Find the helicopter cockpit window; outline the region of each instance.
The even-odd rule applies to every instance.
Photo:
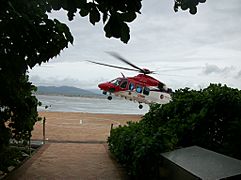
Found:
[[[149,95],[150,91],[151,90],[147,87],[144,87],[143,92],[144,95]]]
[[[133,91],[132,90],[134,89],[134,85],[135,84],[131,83],[129,85],[129,90]]]
[[[121,81],[119,80],[121,79],[115,79],[110,82],[116,86],[119,86]]]
[[[137,93],[142,93],[142,87],[139,85],[137,85],[136,90]]]
[[[120,86],[122,88],[126,88],[127,84],[127,81],[123,81]]]

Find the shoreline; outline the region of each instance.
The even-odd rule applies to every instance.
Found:
[[[74,95],[60,94],[35,94],[35,96],[55,96],[60,97],[58,96],[63,97],[68,97],[73,98],[71,97],[76,98],[74,97],[88,98],[93,99],[91,98],[103,99],[107,98],[103,95],[101,94],[97,95],[99,94],[93,95]]]
[[[121,115],[128,116],[143,116],[146,114],[139,114],[135,113],[131,114],[127,113],[119,114],[121,113],[110,113],[102,112],[104,113],[98,112],[85,112],[69,111],[58,111],[42,110],[38,110],[38,114],[51,113],[67,113],[82,114],[86,114],[101,115],[99,116],[103,115],[118,116],[123,116]]]

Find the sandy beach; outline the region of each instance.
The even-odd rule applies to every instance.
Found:
[[[38,151],[21,166],[10,174],[6,179],[42,179],[46,180],[59,179],[73,179],[94,180],[98,179],[109,180],[126,180],[128,178],[124,171],[110,155],[106,141],[110,133],[111,123],[115,127],[126,124],[129,121],[138,121],[141,119],[141,115],[128,115],[106,114],[78,113],[68,112],[40,112],[39,115],[46,118],[45,128],[46,142]],[[43,122],[37,122],[32,133],[32,140],[42,140],[43,136]]]
[[[141,115],[137,115],[103,114],[84,113],[66,112],[40,112],[39,115],[41,117],[46,117],[45,130],[46,141],[54,141],[58,142],[65,141],[79,142],[98,141],[106,141],[110,131],[111,125],[112,123],[114,128],[115,127],[126,124],[126,122],[131,121],[139,121],[142,117]],[[41,121],[35,124],[34,130],[32,133],[32,140],[39,140],[43,138],[43,122]]]

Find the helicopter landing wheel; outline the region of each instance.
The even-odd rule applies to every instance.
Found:
[[[141,104],[139,104],[139,109],[142,109],[143,107],[143,105]]]
[[[108,93],[105,91],[101,92],[105,95]]]
[[[107,98],[108,100],[112,100],[112,96],[108,96]]]

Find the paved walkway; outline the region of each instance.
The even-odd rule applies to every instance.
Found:
[[[73,179],[88,180],[97,179],[110,180],[127,179],[127,177],[122,169],[110,156],[106,142],[107,137],[108,137],[111,124],[118,125],[123,124],[127,121],[134,120],[139,120],[141,116],[109,115],[94,114],[72,113],[62,113],[61,115],[58,113],[45,113],[41,115],[45,116],[47,120],[46,129],[46,137],[48,140],[46,144],[41,147],[38,151],[19,168],[13,171],[6,179],[39,179],[43,180],[48,179]],[[33,133],[33,138],[37,139],[41,139],[42,125],[38,123]]]

